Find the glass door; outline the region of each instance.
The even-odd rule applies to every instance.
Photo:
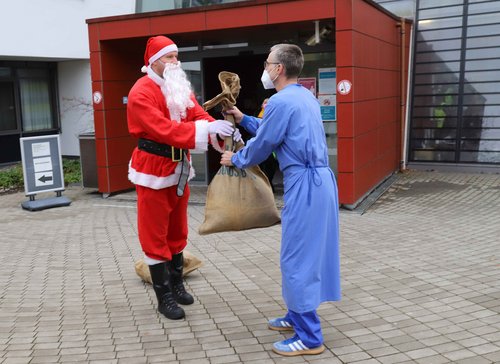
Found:
[[[14,92],[14,83],[10,81],[0,81],[0,134],[11,134],[19,131],[19,130],[16,118],[16,112]]]

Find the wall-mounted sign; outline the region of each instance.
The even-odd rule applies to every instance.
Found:
[[[320,105],[322,120],[325,121],[336,121],[336,95],[331,94],[329,95],[319,95],[318,98]]]
[[[352,88],[352,83],[348,80],[340,80],[337,86],[337,90],[339,94],[344,95],[346,95],[350,93]]]
[[[316,96],[316,78],[314,77],[310,78],[299,78],[297,82],[307,89],[315,96]]]
[[[103,97],[100,91],[95,91],[93,94],[93,100],[95,104],[100,104],[103,98]]]
[[[336,94],[336,67],[330,67],[328,68],[319,68],[318,71],[318,94]]]

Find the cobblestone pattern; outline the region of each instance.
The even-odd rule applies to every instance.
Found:
[[[391,188],[363,215],[341,210],[341,252],[343,301],[323,304],[319,309],[327,350],[319,356],[309,357],[281,358],[270,351],[273,342],[288,337],[266,328],[266,319],[283,314],[279,260],[280,226],[249,231],[199,236],[196,231],[203,219],[204,189],[194,188],[190,208],[190,240],[188,249],[204,261],[204,266],[187,277],[187,286],[195,297],[195,304],[186,307],[187,319],[173,322],[158,314],[153,290],[136,276],[133,263],[142,256],[137,238],[134,192],[105,198],[74,186],[64,193],[73,200],[71,206],[35,212],[22,211],[20,204],[27,198],[21,193],[0,196],[0,242],[1,252],[0,279],[0,363],[273,363],[461,363],[500,363],[500,176],[427,172],[400,174]]]

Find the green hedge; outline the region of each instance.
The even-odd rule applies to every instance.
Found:
[[[10,191],[8,190],[16,191],[24,188],[22,165],[20,163],[0,169],[0,191]],[[65,184],[66,185],[73,183],[77,183],[81,182],[81,178],[80,159],[73,159],[63,158],[63,168]]]

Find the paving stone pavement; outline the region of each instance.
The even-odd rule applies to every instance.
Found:
[[[500,175],[443,173],[412,171],[398,175],[389,190],[364,214],[344,210],[340,212],[343,298],[340,302],[323,304],[319,309],[327,351],[318,356],[286,358],[279,357],[270,350],[272,343],[288,336],[266,329],[266,319],[283,313],[279,264],[280,226],[249,231],[199,236],[196,231],[203,218],[204,188],[194,187],[189,208],[190,228],[189,250],[204,261],[204,266],[187,277],[187,286],[195,297],[195,304],[186,307],[187,319],[173,322],[158,314],[153,290],[136,276],[133,263],[142,256],[137,238],[135,196],[132,191],[104,199],[93,190],[71,187],[63,193],[72,199],[71,206],[35,212],[23,211],[19,205],[27,198],[21,193],[0,195],[0,364],[27,363],[323,363],[389,364],[394,363],[500,363]]]

